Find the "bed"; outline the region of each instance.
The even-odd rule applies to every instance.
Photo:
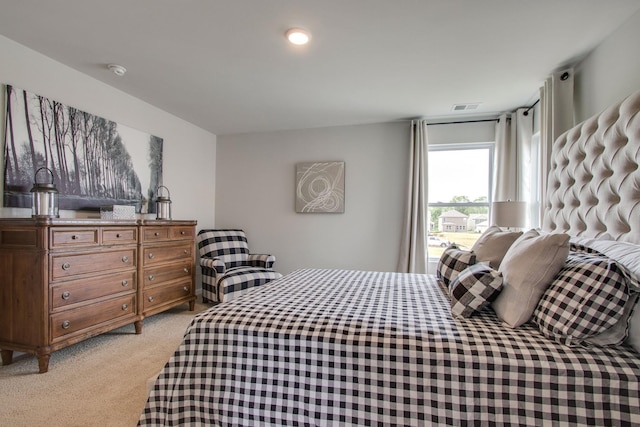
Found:
[[[183,342],[158,376],[138,425],[265,425],[269,426],[382,425],[640,425],[640,363],[638,299],[640,268],[640,91],[561,136],[555,144],[543,230],[531,230],[514,237],[492,268],[491,261],[464,259],[481,255],[453,247],[445,251],[455,263],[441,259],[437,275],[310,269],[298,270],[228,303],[220,304],[196,316],[186,331]],[[515,278],[518,274],[527,278],[540,274],[540,282],[549,281],[535,296],[532,313],[511,318]],[[554,266],[528,271],[512,261],[538,250],[541,259],[552,254]],[[471,277],[485,288],[469,302],[455,292]],[[571,324],[566,318],[580,287],[585,304],[577,309],[580,318]],[[571,281],[578,271],[585,278],[578,284]],[[555,248],[529,246],[543,241]],[[588,319],[580,313],[596,310]],[[569,332],[558,325],[574,326]],[[593,278],[597,266],[600,279]]]

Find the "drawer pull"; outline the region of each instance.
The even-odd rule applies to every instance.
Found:
[[[62,293],[62,299],[64,300],[68,300],[70,297],[70,292],[66,291]]]
[[[72,235],[71,238],[73,240],[77,240],[78,238],[78,236],[74,235]]]
[[[161,234],[159,232],[155,232],[154,235],[154,236],[158,236]]]
[[[121,284],[122,284],[123,288],[124,287],[128,286],[128,280],[123,280]]]
[[[153,253],[149,253],[148,256],[149,259],[153,259],[154,258],[154,254]]]
[[[181,235],[185,235],[186,234],[185,231],[181,231],[180,233]]]
[[[149,296],[148,299],[149,302],[153,302],[154,299],[153,296]]]
[[[189,272],[188,268],[184,268],[183,270],[185,273],[189,273]]]
[[[149,281],[153,281],[154,279],[154,275],[149,275],[148,277]]]
[[[69,263],[65,263],[62,265],[62,269],[66,271],[67,270],[71,268],[69,267],[71,267]]]
[[[62,323],[62,328],[64,329],[68,329],[70,326],[70,321],[67,320]]]
[[[184,288],[183,286],[183,290],[188,293],[189,292],[189,288],[185,286]]]
[[[130,260],[129,259],[127,256],[123,256],[122,258],[122,262],[125,263],[126,263]]]
[[[118,232],[116,235],[116,238],[120,238],[121,236]]]
[[[128,305],[126,304],[122,304],[122,310],[125,311],[128,309]]]

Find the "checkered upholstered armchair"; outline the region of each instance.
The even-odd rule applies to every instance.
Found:
[[[202,275],[203,302],[224,302],[236,298],[254,288],[283,276],[272,269],[275,262],[275,256],[266,254],[250,254],[247,239],[243,230],[237,229],[203,229],[198,233],[197,240],[200,256],[200,263]]]

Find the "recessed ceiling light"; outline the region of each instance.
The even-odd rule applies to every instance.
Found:
[[[120,65],[116,64],[108,64],[107,67],[110,70],[115,74],[118,76],[123,76],[126,72],[126,68]]]
[[[311,37],[309,32],[303,29],[299,28],[292,28],[287,31],[285,35],[289,42],[296,45],[303,45],[308,43]]]

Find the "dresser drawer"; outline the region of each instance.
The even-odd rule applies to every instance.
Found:
[[[51,255],[50,272],[50,276],[52,281],[90,273],[99,273],[114,270],[119,270],[135,268],[137,251],[134,247],[115,251],[103,251],[90,253],[74,254],[57,254]]]
[[[190,261],[177,264],[172,264],[154,268],[145,268],[142,280],[145,287],[155,286],[163,284],[165,282],[181,279],[191,279],[192,275],[192,265]]]
[[[145,242],[164,241],[169,239],[169,227],[147,227],[143,229],[143,241]]]
[[[174,244],[170,246],[165,246],[145,247],[143,250],[143,263],[144,267],[171,261],[192,260],[193,246],[192,242],[181,242],[183,243]]]
[[[99,228],[94,228],[71,229],[67,228],[52,228],[50,231],[50,248],[78,247],[95,246],[99,245]]]
[[[37,230],[27,229],[22,230],[18,229],[0,229],[0,247],[17,248],[17,247],[24,248],[37,248],[39,242]]]
[[[143,294],[143,311],[149,311],[156,307],[187,297],[191,295],[191,282],[190,280],[179,283],[176,283],[170,286],[152,288],[147,290]]]
[[[134,318],[136,314],[135,305],[135,294],[125,296],[94,304],[81,308],[68,310],[63,312],[54,314],[50,316],[51,335],[54,340],[79,331],[119,318],[127,316]]]
[[[103,245],[131,244],[137,244],[137,228],[133,227],[127,227],[125,228],[106,228],[102,230],[102,241]]]
[[[171,227],[169,230],[169,237],[174,240],[187,239],[193,239],[195,235],[195,227]]]
[[[51,305],[52,309],[64,308],[71,305],[88,301],[106,296],[124,292],[132,292],[137,288],[136,283],[136,271],[130,271],[123,273],[119,273],[87,279],[78,280],[63,282],[57,285],[52,286],[51,291]]]

